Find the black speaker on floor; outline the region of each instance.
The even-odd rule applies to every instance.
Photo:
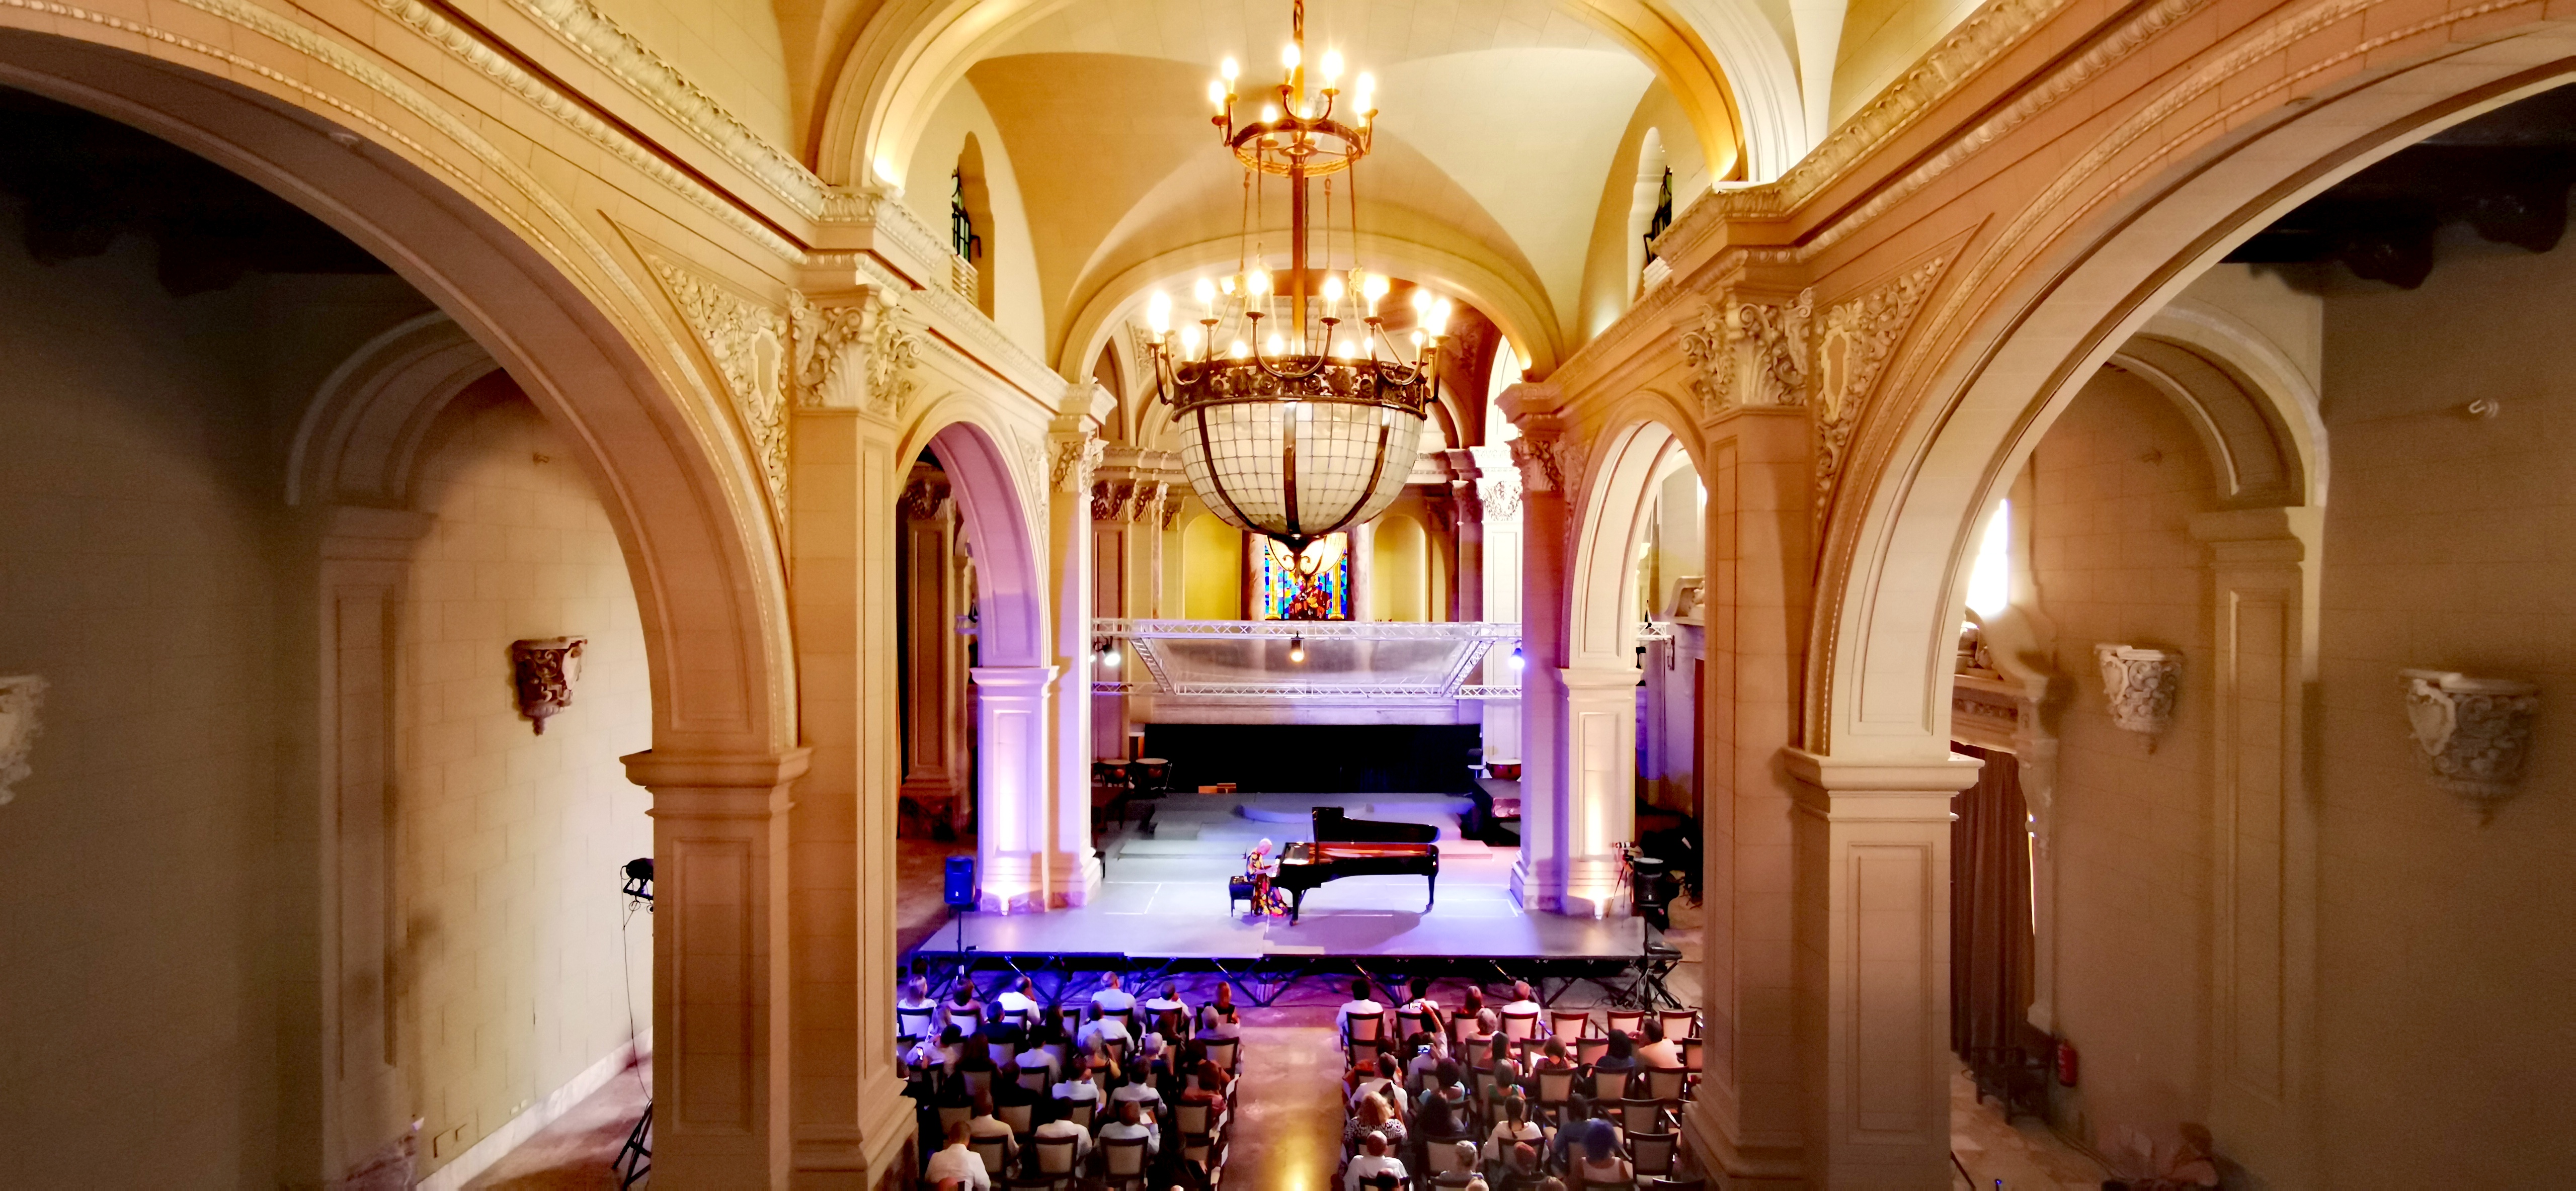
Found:
[[[943,901],[948,907],[964,910],[973,909],[978,901],[976,883],[975,858],[967,856],[949,857],[945,863]]]

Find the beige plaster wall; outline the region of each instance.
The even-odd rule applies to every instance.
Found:
[[[1630,228],[1646,133],[1654,130],[1673,178],[1676,216],[1710,185],[1705,157],[1692,124],[1669,88],[1659,81],[1647,88],[1612,158],[1601,188],[1584,265],[1579,315],[1572,321],[1579,334],[1568,342],[1569,350],[1588,340],[1613,323],[1633,304],[1638,278],[1631,267]]]
[[[991,210],[990,227],[979,228],[986,252],[978,268],[993,273],[994,323],[1012,340],[1033,354],[1045,351],[1044,309],[1039,290],[1037,258],[1019,182],[1001,133],[972,83],[960,80],[935,109],[906,170],[904,198],[927,227],[944,236],[950,228],[951,175],[956,171],[966,139],[972,135],[982,157]]]
[[[1846,10],[1835,66],[1829,107],[1831,120],[1838,124],[1864,105],[1930,50],[1943,36],[1980,6],[1978,0],[1854,0]]]
[[[397,1048],[413,1113],[425,1118],[424,1171],[445,1162],[618,1047],[651,1018],[651,918],[627,921],[617,870],[628,859],[652,854],[648,793],[626,781],[617,757],[650,746],[649,688],[639,616],[621,550],[601,505],[555,429],[505,380],[464,397],[442,417],[443,446],[423,461],[416,505],[437,518],[414,552],[398,620],[396,719]],[[509,649],[512,640],[567,635],[587,637],[574,701],[537,735],[514,704]]]
[[[2062,747],[2048,850],[2038,860],[2056,871],[2056,1028],[2083,1058],[2079,1086],[2059,1096],[2060,1125],[2081,1138],[2106,1143],[2123,1124],[2169,1138],[2180,1123],[2206,1119],[2202,1016],[2207,1012],[2211,819],[2208,768],[2211,621],[2207,548],[2189,532],[2189,516],[2217,507],[2213,477],[2196,436],[2169,400],[2124,374],[2106,369],[2083,388],[2031,457],[2033,508],[2014,511],[2029,522],[2033,601],[2056,629],[2052,665],[2072,689],[2055,716]],[[2149,750],[2145,738],[2112,725],[2092,649],[2099,642],[2181,650],[2186,659],[2174,727]]]
[[[2576,385],[2566,319],[2576,308],[2576,253],[2527,254],[2454,238],[2420,291],[2347,281],[2327,297],[2324,408],[2335,462],[2327,511],[2319,704],[2322,808],[2319,907],[2321,1185],[2531,1187],[2558,1184],[2576,1158],[2576,1098],[2564,1073],[2576,1064],[2576,885],[2566,874],[2576,830],[2576,706]],[[2418,773],[2395,678],[2400,667],[2436,667],[2539,682],[2543,701],[2523,792],[2485,826]],[[2480,396],[2502,403],[2493,421],[2467,418],[2461,407]]]
[[[52,684],[30,777],[0,812],[0,1149],[0,1187],[276,1185],[279,1169],[280,870],[312,861],[279,839],[279,595],[271,567],[278,490],[250,385],[212,346],[253,326],[238,293],[174,301],[153,282],[150,253],[129,240],[110,255],[44,269],[24,257],[13,203],[0,206],[0,489],[0,673],[38,672]]]
[[[792,96],[785,53],[776,12],[769,3],[725,3],[718,0],[601,0],[596,7],[769,142],[797,153],[805,140],[791,122],[791,114],[800,108]]]

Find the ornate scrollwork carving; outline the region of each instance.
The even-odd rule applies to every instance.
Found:
[[[1123,510],[1133,492],[1134,484],[1126,482],[1103,480],[1094,482],[1091,491],[1091,511],[1094,522],[1113,522],[1123,520]]]
[[[571,636],[514,641],[510,647],[519,713],[532,721],[535,734],[542,735],[548,719],[570,705],[586,638]]]
[[[900,303],[885,291],[871,288],[859,302],[827,306],[815,304],[799,294],[791,294],[789,318],[795,350],[798,404],[810,407],[833,406],[865,409],[885,417],[899,417],[919,387],[908,371],[919,357],[922,339],[899,320]],[[855,380],[861,389],[855,396],[845,390]],[[861,364],[854,374],[850,366],[854,356]]]
[[[928,479],[917,479],[908,484],[901,499],[901,507],[905,518],[916,520],[929,520],[939,515],[950,496],[950,486],[944,482]]]
[[[789,318],[778,310],[735,293],[703,277],[658,258],[647,257],[652,270],[713,363],[743,425],[780,517],[787,507],[786,363],[790,340]]]
[[[1826,518],[1838,479],[1847,462],[1851,437],[1874,384],[1947,262],[1937,257],[1862,296],[1828,307],[1815,329],[1810,403],[1816,434],[1813,516],[1820,526]]]
[[[2182,659],[2179,653],[2115,644],[2099,644],[2094,648],[2103,679],[2110,717],[2118,728],[2148,736],[2151,751],[2154,739],[2170,726],[2180,682]]]
[[[1105,440],[1085,431],[1078,437],[1067,436],[1057,438],[1050,478],[1054,487],[1068,493],[1081,493],[1089,486],[1093,474],[1100,464],[1106,449]]]
[[[2520,780],[2530,744],[2532,721],[2538,707],[2538,687],[2524,682],[2471,678],[2456,672],[2410,669],[2401,671],[2408,717],[2419,755],[2436,786],[2470,801],[2483,823],[2491,819],[2495,806],[2513,793]]]
[[[0,806],[14,799],[14,785],[32,775],[29,759],[39,728],[39,716],[47,684],[41,677],[32,674],[0,677]]]
[[[1734,301],[1731,295],[1702,306],[1699,321],[1680,330],[1679,349],[1692,371],[1691,389],[1701,398],[1704,414],[1713,416],[1730,407],[1779,407],[1803,405],[1807,400],[1808,340],[1813,308],[1812,289],[1783,304]]]

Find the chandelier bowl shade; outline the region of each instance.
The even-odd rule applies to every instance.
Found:
[[[1184,464],[1192,489],[1225,521],[1297,546],[1375,517],[1399,497],[1416,460],[1424,425],[1428,385],[1387,386],[1364,364],[1311,357],[1285,363],[1307,366],[1283,378],[1252,360],[1210,362],[1194,384],[1177,386],[1174,396]]]

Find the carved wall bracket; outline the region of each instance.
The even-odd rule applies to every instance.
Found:
[[[515,689],[520,713],[532,721],[535,734],[543,735],[547,719],[571,705],[573,686],[579,679],[580,657],[587,638],[568,636],[514,641],[511,646]]]
[[[2102,675],[2110,715],[2116,727],[2148,736],[2150,752],[2156,738],[2170,727],[2180,683],[2182,660],[2180,653],[2115,644],[2096,644],[2095,653]]]
[[[14,785],[32,775],[29,759],[39,728],[39,714],[48,683],[40,677],[32,674],[0,677],[0,806],[14,799]]]
[[[2425,669],[2401,670],[2407,713],[2418,753],[2435,785],[2469,801],[2482,823],[2490,821],[2496,805],[2515,792],[2521,778],[2530,743],[2533,716],[2538,709],[2538,687],[2526,682],[2471,678],[2459,673]]]

